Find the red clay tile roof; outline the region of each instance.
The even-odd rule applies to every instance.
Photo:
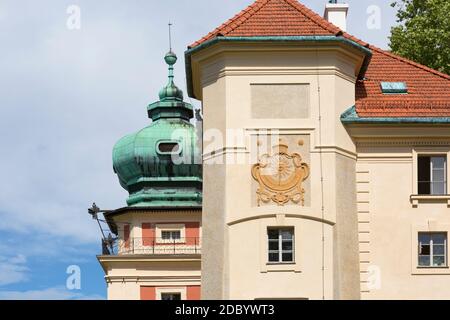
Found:
[[[365,80],[358,80],[356,87],[356,110],[359,116],[364,117],[450,117],[450,76],[439,72],[365,43],[340,29],[295,0],[258,0],[254,3],[201,39],[190,46],[192,48],[218,36],[232,37],[273,36],[293,36],[326,35],[342,36],[370,49],[373,54],[372,59],[365,74]],[[408,89],[408,94],[385,95],[381,91],[381,82],[406,82]]]
[[[357,81],[356,90],[356,111],[360,117],[445,117],[450,116],[450,76],[444,74],[411,61],[400,57],[378,48],[369,46],[373,53],[372,59],[365,74],[365,79]],[[408,89],[408,94],[405,95],[399,94],[390,95],[381,93],[381,81],[396,82],[406,82]]]
[[[232,18],[198,41],[190,45],[191,49],[217,36],[235,37],[266,36],[283,36],[316,35],[337,35],[341,30],[314,12],[298,2],[297,0],[256,0],[255,2]]]

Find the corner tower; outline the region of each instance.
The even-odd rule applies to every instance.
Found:
[[[205,243],[202,254],[202,293],[205,299],[254,299],[277,298],[302,299],[358,299],[360,295],[358,232],[356,193],[356,147],[340,120],[340,115],[350,106],[355,104],[355,83],[363,76],[372,53],[368,48],[295,0],[257,0],[246,9],[189,47],[186,53],[186,65],[189,95],[203,101],[204,129],[204,209],[207,214],[203,218]],[[222,146],[211,145],[211,134],[220,131],[224,138]]]

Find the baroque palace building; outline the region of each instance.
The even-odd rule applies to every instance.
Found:
[[[202,102],[203,118],[193,124],[194,110],[173,82],[173,68],[177,58],[171,51],[164,57],[169,69],[169,81],[159,94],[159,101],[148,106],[149,126],[120,140],[113,150],[113,164],[121,185],[130,193],[126,207],[107,212],[105,216],[110,228],[117,236],[114,248],[106,248],[98,258],[105,272],[109,299],[401,299],[450,299],[450,279],[448,239],[450,231],[450,198],[447,182],[450,169],[450,77],[359,40],[346,32],[347,4],[327,3],[323,18],[295,0],[258,0],[190,47],[185,52],[188,95]]]

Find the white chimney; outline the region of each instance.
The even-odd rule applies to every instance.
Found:
[[[349,7],[349,5],[345,3],[337,3],[337,0],[331,0],[330,2],[326,4],[324,16],[325,19],[339,28],[344,31],[347,31],[347,15]]]

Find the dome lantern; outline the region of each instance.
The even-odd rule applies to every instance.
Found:
[[[160,90],[159,95],[160,101],[153,103],[148,106],[148,116],[154,121],[163,118],[180,118],[189,121],[193,116],[193,109],[190,104],[183,102],[183,91],[177,87],[174,82],[174,66],[177,61],[177,55],[170,50],[165,56],[164,59],[168,66],[168,84]]]

